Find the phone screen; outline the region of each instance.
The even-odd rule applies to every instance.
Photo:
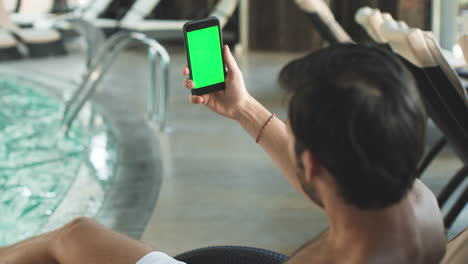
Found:
[[[219,26],[213,26],[188,32],[187,33],[187,40],[192,78],[195,84],[195,89],[224,82],[225,81],[221,46],[220,41]]]

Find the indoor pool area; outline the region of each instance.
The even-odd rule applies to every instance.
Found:
[[[0,0],[0,264],[67,263],[165,264],[232,263],[246,264],[289,263],[424,263],[459,264],[468,262],[468,62],[468,2],[460,0],[392,1],[297,0],[293,1],[203,0],[197,1],[175,0]]]

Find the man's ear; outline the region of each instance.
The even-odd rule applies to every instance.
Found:
[[[301,158],[304,166],[304,175],[306,183],[310,183],[316,179],[316,177],[322,173],[322,169],[320,165],[313,154],[310,150],[306,150],[301,154]]]

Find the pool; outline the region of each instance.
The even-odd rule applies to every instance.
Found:
[[[12,76],[0,74],[0,246],[10,244],[31,236],[40,231],[54,214],[61,204],[83,167],[87,168],[87,172],[92,175],[99,184],[101,188],[105,190],[112,178],[115,165],[117,148],[111,131],[105,124],[97,128],[91,125],[75,122],[68,136],[64,136],[60,129],[60,118],[63,105],[60,101],[46,93],[46,89],[39,84]],[[104,191],[98,194],[91,197],[93,203],[97,204],[104,198]]]

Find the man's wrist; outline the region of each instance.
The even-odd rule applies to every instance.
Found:
[[[233,119],[239,123],[241,123],[250,120],[252,117],[252,113],[255,113],[259,107],[260,104],[256,99],[249,95],[249,97],[242,103],[234,114]]]
[[[265,122],[271,117],[271,113],[253,97],[250,97],[239,109],[236,113],[233,119],[237,121],[239,124],[241,126],[254,138],[258,137],[258,134]]]

